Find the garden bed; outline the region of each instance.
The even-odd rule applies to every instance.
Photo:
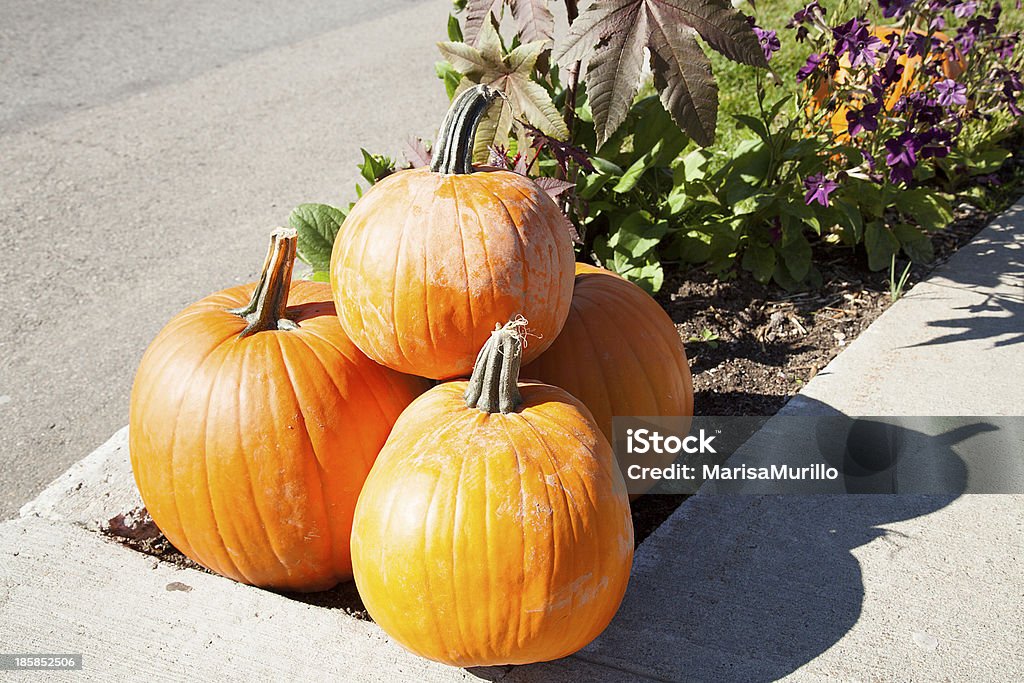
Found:
[[[817,291],[789,292],[775,286],[759,284],[748,274],[724,281],[698,269],[673,273],[657,300],[670,314],[685,341],[693,375],[696,415],[771,415],[778,411],[794,394],[892,303],[888,272],[870,272],[854,252],[833,252],[830,258],[818,259],[824,283]],[[144,510],[121,514],[111,520],[103,532],[125,546],[182,569],[210,572],[181,553],[162,535]],[[904,293],[980,231],[996,215],[962,204],[952,225],[932,235],[936,258],[933,264],[912,266]],[[681,494],[642,497],[632,503],[635,542],[638,546],[688,497]],[[355,618],[369,619],[352,581],[325,592],[286,595],[311,605],[342,610]]]

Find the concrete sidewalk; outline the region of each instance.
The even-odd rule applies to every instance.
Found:
[[[437,665],[406,654],[375,626],[349,617],[340,610],[316,607],[193,570],[180,570],[126,549],[90,530],[100,521],[138,505],[127,462],[124,429],[22,510],[22,518],[0,525],[0,649],[9,652],[84,653],[86,674],[107,680],[168,679],[262,680],[316,676],[345,680],[621,681],[626,680],[1024,680],[1024,594],[1024,497],[1009,495],[920,496],[695,496],[686,502],[639,548],[626,600],[604,635],[575,656],[546,664],[467,671]],[[865,415],[1019,414],[1024,401],[1021,369],[1024,365],[1024,204],[1018,204],[889,310],[789,403],[784,412]],[[82,675],[70,671],[52,678],[69,681]]]

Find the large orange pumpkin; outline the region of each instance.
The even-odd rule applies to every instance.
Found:
[[[617,416],[693,416],[693,391],[691,374],[683,345],[673,322],[657,302],[636,285],[607,270],[577,262],[574,291],[569,315],[561,333],[549,349],[523,369],[523,376],[558,386],[571,393],[588,407],[607,438],[612,441],[612,417]]]
[[[477,352],[490,333],[492,321],[526,315],[536,335],[526,352],[527,361],[538,355],[555,339],[567,315],[572,288],[574,254],[566,221],[555,202],[530,179],[507,170],[473,170],[471,158],[477,124],[498,92],[484,84],[467,90],[454,101],[439,132],[432,167],[400,171],[381,180],[354,205],[335,240],[329,274],[341,324],[355,344],[371,358],[393,369],[438,380],[469,375]]]
[[[358,590],[370,615],[395,640],[418,655],[456,666],[475,666],[539,662],[569,655],[586,645],[604,629],[617,610],[628,582],[633,554],[633,529],[624,485],[608,443],[585,407],[560,388],[534,382],[517,382],[522,345],[514,324],[493,332],[481,352],[471,379],[443,383],[420,396],[400,417],[365,484],[356,509],[352,540],[353,569]]]
[[[175,547],[204,566],[238,581],[271,588],[304,591],[327,589],[352,575],[349,542],[352,515],[361,485],[400,412],[427,387],[425,381],[383,368],[364,356],[344,335],[336,317],[328,285],[300,280],[289,287],[295,253],[295,231],[283,229],[275,232],[260,282],[226,289],[186,308],[163,329],[145,352],[135,379],[130,404],[130,456],[137,484],[151,517]]]
[[[896,62],[904,67],[899,81],[892,85],[886,95],[884,106],[887,111],[891,111],[900,98],[920,87],[917,81],[923,58],[916,56],[900,55]],[[849,77],[851,63],[845,54],[840,60],[839,69],[832,79],[823,81],[812,96],[812,111],[820,109],[832,94],[835,83],[844,83]],[[958,50],[953,56],[933,52],[927,56],[928,63],[939,63],[946,78],[956,79],[966,71],[967,66],[962,54]],[[850,110],[846,104],[840,104],[829,119],[834,136],[838,139],[848,138],[848,125],[847,114]],[[871,28],[871,34],[882,41],[884,51],[892,36],[897,36],[901,40],[907,29],[881,26]],[[940,32],[934,32],[933,38],[945,44],[949,42],[948,36]],[[925,35],[922,31],[914,30],[918,35]]]

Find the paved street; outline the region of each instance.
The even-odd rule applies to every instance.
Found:
[[[167,320],[188,303],[226,286],[253,279],[264,258],[268,229],[284,222],[291,207],[302,201],[346,202],[352,197],[360,146],[395,154],[408,134],[432,135],[446,104],[443,87],[433,76],[434,42],[443,38],[449,0],[211,2],[151,0],[133,3],[85,3],[60,0],[49,3],[5,3],[0,11],[0,235],[4,247],[0,291],[5,313],[0,335],[0,519],[11,516],[50,480],[104,441],[127,421],[127,401],[134,370],[147,343]]]

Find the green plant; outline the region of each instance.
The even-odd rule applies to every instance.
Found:
[[[903,294],[905,286],[909,278],[912,262],[908,262],[901,275],[897,280],[896,273],[896,258],[894,253],[891,260],[889,281],[890,297],[891,302],[895,303]]]

